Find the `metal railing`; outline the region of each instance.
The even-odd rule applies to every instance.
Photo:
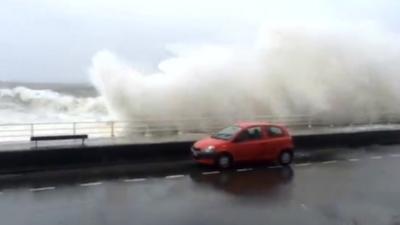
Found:
[[[278,117],[274,116],[254,116],[247,118],[229,118],[207,117],[189,118],[156,120],[118,121],[82,122],[67,122],[43,123],[0,124],[0,142],[23,141],[28,141],[32,136],[51,135],[88,134],[90,138],[107,138],[124,137],[138,135],[161,135],[189,133],[212,133],[226,126],[238,121],[265,121],[284,124],[290,128],[312,129],[320,127],[344,127],[373,124],[396,124],[400,123],[400,115],[392,114],[388,114],[379,118],[371,119],[355,120],[351,122],[338,120],[331,120],[321,117],[299,115],[295,116]]]

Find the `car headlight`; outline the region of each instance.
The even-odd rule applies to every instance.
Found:
[[[213,153],[215,149],[215,146],[208,146],[207,148],[203,149],[203,152],[208,153]]]

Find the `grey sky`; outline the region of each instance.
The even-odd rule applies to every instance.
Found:
[[[210,43],[246,43],[255,38],[258,29],[263,23],[273,20],[295,21],[299,20],[322,23],[325,21],[340,20],[362,21],[369,20],[377,22],[389,30],[398,31],[400,16],[400,1],[394,0],[379,1],[371,0],[315,0],[291,1],[245,0],[241,1],[223,0],[219,1],[207,0],[198,1],[180,0],[58,0],[1,0],[0,8],[0,81],[70,82],[87,82],[87,70],[92,56],[99,50],[107,49],[127,59],[142,70],[154,70],[159,61],[167,57],[169,53],[165,48],[171,44]]]

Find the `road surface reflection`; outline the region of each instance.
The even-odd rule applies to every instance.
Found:
[[[290,167],[284,167],[284,168],[256,170],[252,171],[238,172],[237,171],[223,172],[219,174],[212,174],[206,175],[199,173],[191,173],[190,176],[192,180],[196,183],[204,186],[208,186],[216,190],[221,191],[234,196],[243,197],[249,197],[266,198],[272,198],[288,197],[288,193],[287,191],[291,189],[289,184],[290,184],[294,176],[294,170]]]

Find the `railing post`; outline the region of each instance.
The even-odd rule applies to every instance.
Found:
[[[147,124],[146,123],[145,128],[144,136],[151,136],[152,135],[151,131],[152,132],[149,126],[149,124]]]
[[[111,121],[110,125],[111,127],[111,137],[114,138],[115,136],[114,125],[115,125],[114,121]]]
[[[34,135],[34,124],[31,123],[30,126],[30,134],[32,138]]]
[[[312,119],[313,118],[309,117],[308,122],[308,128],[312,128]]]
[[[76,135],[76,122],[73,122],[73,135]]]

